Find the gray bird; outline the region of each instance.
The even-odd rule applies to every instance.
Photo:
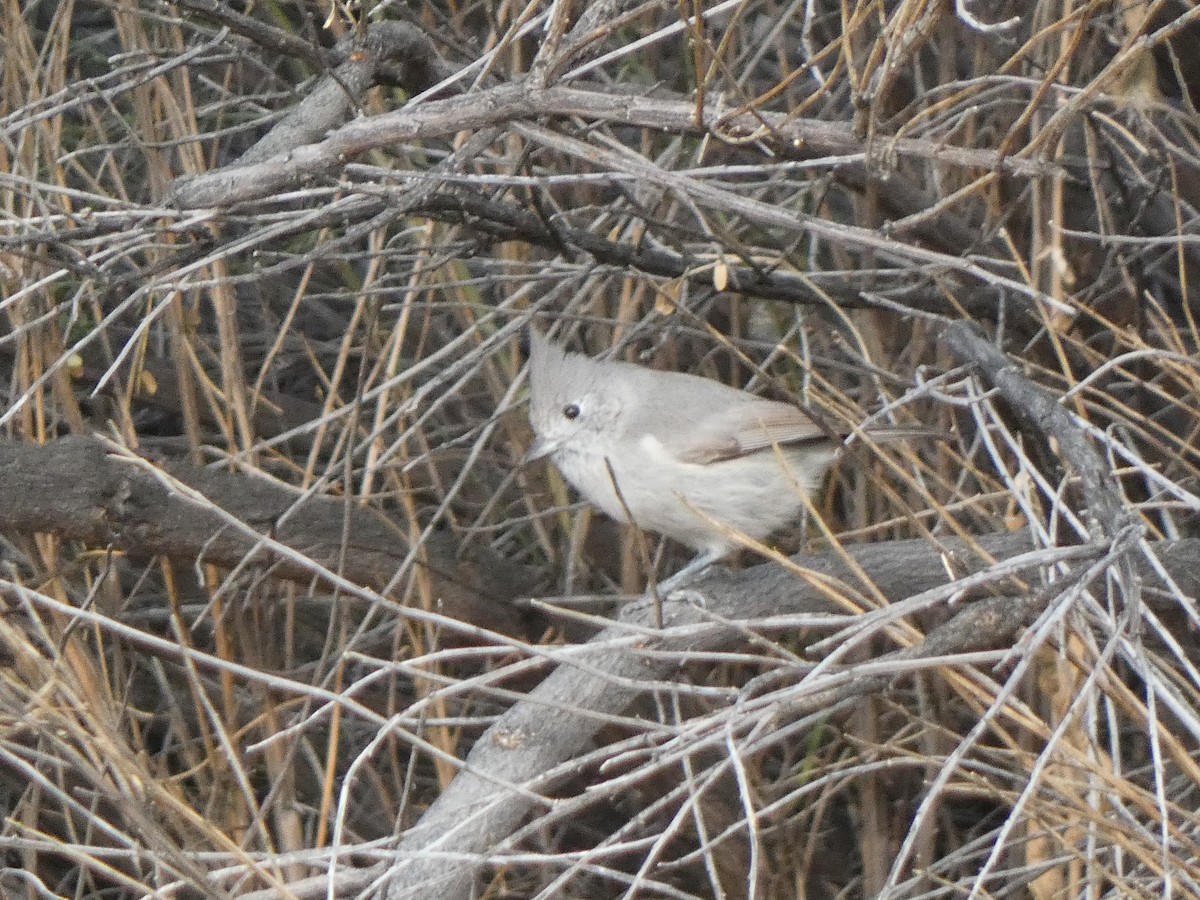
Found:
[[[621,361],[594,360],[565,351],[531,330],[529,417],[536,439],[526,461],[549,456],[569,483],[594,505],[613,518],[672,538],[696,550],[697,558],[659,588],[666,591],[738,548],[737,533],[759,542],[800,515],[807,496],[816,491],[843,444],[800,409],[694,375],[653,370]],[[914,436],[915,430],[883,429],[867,432],[874,438],[893,439]]]

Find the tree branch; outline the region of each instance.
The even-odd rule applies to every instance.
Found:
[[[744,629],[723,625],[687,629],[717,620],[740,621],[765,616],[843,611],[830,600],[829,583],[867,583],[894,602],[961,581],[947,574],[984,570],[986,558],[1011,559],[1031,548],[1026,535],[1007,534],[978,538],[975,543],[947,542],[939,554],[924,540],[886,542],[793,559],[809,574],[803,580],[772,563],[738,573],[709,576],[694,588],[706,603],[668,602],[664,610],[666,637],[648,637],[654,622],[654,607],[646,601],[625,606],[617,623],[588,642],[592,649],[568,658],[523,701],[512,707],[478,739],[460,773],[404,838],[396,852],[387,900],[429,896],[452,900],[468,895],[479,867],[538,804],[534,791],[548,787],[563,771],[556,768],[578,755],[608,717],[621,713],[641,692],[640,685],[670,677],[688,654],[727,648],[744,640]],[[932,633],[924,645],[900,651],[906,659],[1004,647],[1041,610],[1041,604],[1027,598],[1011,603],[1006,598],[964,608],[953,620]],[[1200,539],[1157,545],[1158,558],[1178,583],[1195,591],[1200,585]],[[835,694],[823,692],[810,702],[827,705],[886,686],[875,679],[858,679]],[[1101,555],[1103,548],[1081,547],[1055,551],[1058,558]],[[1029,568],[1049,563],[1044,550],[1028,554]],[[456,865],[448,865],[440,851],[456,855]],[[1140,573],[1149,580],[1158,580],[1146,564]],[[630,645],[631,626],[641,637]]]
[[[348,160],[372,150],[542,117],[570,117],[698,135],[713,133],[731,140],[756,140],[813,153],[863,153],[862,139],[849,124],[802,119],[762,111],[731,114],[718,104],[708,104],[697,122],[695,105],[686,101],[562,87],[536,88],[517,82],[447,99],[431,101],[367,119],[348,123],[318,143],[295,147],[265,160],[254,158],[251,164],[234,166],[176,182],[173,202],[182,209],[217,207],[263,199],[300,185],[313,178],[337,173]],[[909,156],[967,168],[1026,176],[1045,175],[1058,169],[1055,165],[1000,155],[991,151],[949,147],[934,141],[907,138],[888,141],[888,151],[897,156]]]
[[[52,533],[96,547],[111,547],[139,560],[161,555],[191,565],[198,559],[229,569],[244,565],[248,557],[275,577],[309,583],[317,571],[275,555],[243,531],[231,529],[220,515],[172,492],[152,475],[107,453],[100,441],[87,437],[69,437],[44,445],[0,441],[0,469],[4,474],[4,503],[0,510],[0,530],[9,533]],[[256,531],[303,553],[310,560],[359,584],[381,589],[392,580],[410,550],[406,535],[381,516],[358,504],[323,496],[303,496],[281,484],[245,474],[172,462],[162,466],[174,477]],[[458,559],[449,536],[439,535],[426,545],[427,562],[445,615],[495,631],[519,635],[525,630],[516,608],[503,602],[529,590],[530,581],[516,565],[490,555],[472,560]]]

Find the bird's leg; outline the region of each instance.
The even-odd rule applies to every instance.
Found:
[[[660,582],[655,586],[660,597],[666,597],[669,593],[702,574],[717,561],[725,555],[723,552],[708,551],[699,554],[695,557],[676,574]]]

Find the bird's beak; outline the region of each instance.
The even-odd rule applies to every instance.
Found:
[[[557,449],[557,445],[553,442],[545,439],[539,436],[535,436],[534,442],[523,459],[522,464],[528,464],[551,454]]]

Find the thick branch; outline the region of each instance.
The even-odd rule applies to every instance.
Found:
[[[110,547],[142,560],[159,554],[191,566],[197,559],[228,568],[243,565],[250,554],[257,565],[270,566],[273,576],[308,583],[316,571],[274,555],[241,530],[232,529],[219,514],[172,492],[150,473],[110,456],[99,441],[85,437],[69,437],[46,445],[0,442],[0,470],[3,474],[4,501],[0,508],[0,530],[9,533],[52,533],[96,547]],[[255,530],[303,553],[307,558],[359,584],[380,588],[392,580],[410,549],[406,535],[393,524],[360,505],[322,496],[304,498],[281,484],[236,472],[172,463],[163,467],[174,477]],[[529,589],[516,566],[498,558],[470,561],[457,559],[449,537],[439,536],[426,545],[426,556],[445,615],[510,635],[522,631],[518,614],[503,601]]]
[[[393,78],[400,78],[405,86],[414,92],[429,86],[452,73],[427,37],[410,26],[399,22],[376,22],[367,29],[365,40],[356,35],[341,42],[329,55],[338,63],[336,68],[322,76],[301,102],[239,159],[238,166],[253,165],[289,153],[294,148],[320,140],[359,107],[362,95],[378,81],[381,73],[391,65]]]
[[[1087,504],[1089,533],[1095,538],[1114,536],[1124,525],[1136,522],[1138,518],[1127,509],[1120,496],[1120,489],[1110,468],[1085,432],[1053,395],[1021,373],[1014,362],[967,323],[955,321],[944,330],[943,339],[947,347],[959,361],[976,369],[997,388],[1011,408],[1044,439],[1048,447],[1078,474]]]
[[[792,118],[783,114],[760,112],[731,115],[718,104],[709,104],[697,123],[695,105],[682,100],[624,95],[562,87],[536,88],[521,83],[508,84],[462,96],[425,103],[345,125],[322,141],[246,165],[236,166],[177,182],[173,201],[183,209],[216,207],[265,198],[298,186],[309,179],[338,172],[347,160],[372,150],[542,117],[571,117],[692,134],[714,133],[731,140],[753,139],[790,148],[804,147],[807,152],[832,154],[863,153],[862,141],[850,124]],[[1019,175],[1043,175],[1055,170],[1051,165],[1002,156],[992,151],[951,147],[922,139],[906,138],[888,142],[886,151],[897,156],[908,156],[985,171],[996,170]]]
[[[676,639],[644,639],[639,648],[613,645],[629,633],[627,627],[652,628],[655,611],[646,603],[627,605],[617,624],[591,641],[595,649],[573,658],[574,665],[561,665],[522,702],[513,707],[482,735],[468,756],[462,771],[405,837],[396,854],[388,900],[432,896],[450,900],[467,896],[479,865],[535,809],[538,778],[579,754],[609,716],[621,713],[639,693],[640,683],[670,677],[686,653],[727,648],[745,639],[741,629],[717,626]],[[924,541],[915,540],[848,548],[853,568],[837,553],[795,558],[798,564],[822,578],[860,584],[857,569],[889,600],[900,600],[951,582],[948,569],[960,573],[984,568],[979,553],[956,541],[938,554]],[[698,587],[706,600],[704,608],[680,602],[668,603],[664,613],[665,627],[705,623],[716,617],[738,621],[763,616],[834,611],[832,600],[816,579],[802,580],[770,563],[740,573],[706,578]],[[1006,646],[1021,627],[1041,610],[1033,603],[988,602],[959,612],[962,624],[948,623],[931,635],[925,655],[941,655]],[[1200,582],[1200,541],[1184,541],[1157,547],[1162,562],[1185,590],[1195,590]],[[978,539],[976,546],[995,558],[1010,558],[1029,548],[1027,536],[1000,535]],[[435,850],[480,859],[475,867],[457,861],[452,867]],[[846,686],[844,694],[879,688],[874,680]],[[1044,563],[1044,558],[1033,554],[1029,565]],[[908,659],[921,653],[918,648],[905,652]]]

